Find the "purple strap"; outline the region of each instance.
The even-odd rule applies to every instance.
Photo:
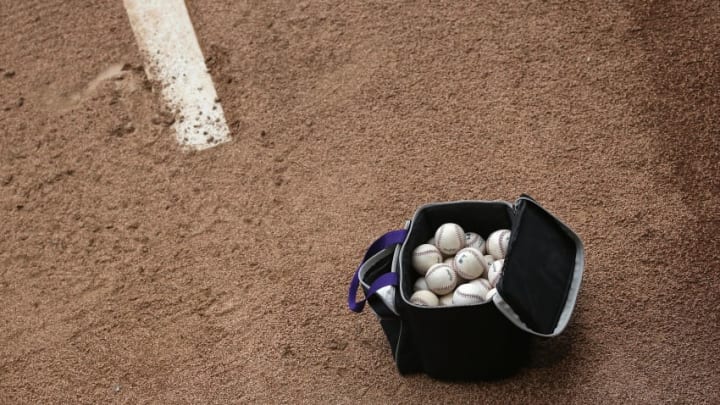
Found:
[[[360,265],[356,270],[350,284],[348,299],[348,306],[351,311],[359,313],[363,310],[367,299],[381,288],[393,285],[398,285],[399,281],[397,274],[390,272],[384,274],[376,279],[371,285],[364,299],[360,301],[355,301],[360,284],[359,275],[360,267],[370,258],[381,251],[399,244],[403,243],[408,231],[403,229],[391,231],[383,235],[371,244],[366,253]]]

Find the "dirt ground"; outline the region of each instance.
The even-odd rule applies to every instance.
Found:
[[[720,403],[720,43],[720,1],[637,1],[615,6],[603,1],[485,2],[365,2],[190,0],[186,1],[232,131],[233,142],[199,153],[180,151],[156,90],[149,82],[121,1],[75,0],[0,1],[0,403]],[[401,226],[422,203],[468,199],[513,199],[526,192],[571,226],[584,240],[587,255],[585,275],[574,317],[563,336],[538,344],[532,362],[515,376],[498,381],[460,384],[436,381],[423,375],[399,376],[375,316],[350,314],[345,304],[348,282],[367,245],[383,232]]]

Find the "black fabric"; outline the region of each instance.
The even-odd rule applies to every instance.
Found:
[[[500,294],[530,329],[548,335],[554,331],[566,302],[575,266],[575,259],[577,248],[574,241],[567,233],[559,222],[533,201],[519,200],[510,242],[510,248],[504,264],[504,271],[497,287]]]
[[[414,364],[410,364],[410,359],[401,352],[397,358],[400,371],[409,364],[407,370],[422,371],[434,378],[446,380],[470,380],[502,378],[513,374],[528,360],[530,335],[517,328],[501,314],[492,302],[475,306],[432,308],[412,306],[399,293],[396,297],[396,305],[403,321],[403,333],[407,337],[399,343],[401,349],[416,356]],[[399,270],[402,293],[408,298],[412,295],[414,283],[418,276],[411,266],[412,249],[432,237],[436,229],[445,222],[456,222],[466,231],[476,232],[486,238],[493,230],[511,227],[512,208],[501,202],[460,202],[432,205],[420,208],[412,222],[406,241],[401,250]]]
[[[401,328],[401,321],[398,315],[391,311],[377,295],[373,295],[368,298],[368,303],[379,318],[381,326],[388,340],[393,357],[395,357],[397,345]],[[391,271],[393,255],[389,254],[380,259],[365,272],[362,277],[364,283],[370,285],[380,276]],[[367,297],[368,290],[363,284],[363,292]]]
[[[396,366],[399,372],[404,375],[416,373],[423,371],[423,365],[422,348],[415,343],[414,336],[405,319],[401,314],[400,332],[398,339],[395,355]]]
[[[363,283],[370,285],[381,276],[391,271],[393,255],[391,254],[387,254],[366,270],[362,276]],[[398,316],[388,309],[380,298],[375,295],[368,297],[368,302],[371,306],[376,314],[381,318],[394,317]],[[363,291],[367,297],[368,289],[363,285]]]
[[[446,380],[470,380],[503,378],[511,375],[527,362],[529,351],[530,335],[517,328],[491,303],[473,306],[438,308],[419,308],[401,304],[400,313],[408,332],[412,337],[412,343],[419,363],[419,369],[434,378]]]
[[[401,321],[399,317],[389,318],[381,319],[380,322],[382,328],[385,334],[389,344],[393,358],[395,358],[397,354],[397,345],[401,328]]]
[[[403,320],[389,308],[387,307],[382,299],[376,295],[368,297],[368,303],[379,318],[382,329],[385,334],[389,344],[392,355],[396,362],[398,370],[401,374],[412,374],[423,370],[420,362],[420,358],[416,353],[411,334],[406,332],[407,328],[403,328]],[[371,285],[377,278],[386,273],[392,271],[392,266],[393,254],[387,254],[366,270],[362,277],[364,283]],[[364,293],[367,294],[367,288],[363,286]],[[400,294],[397,290],[396,296]]]
[[[423,372],[436,379],[458,381],[490,380],[510,376],[528,362],[534,337],[514,325],[492,302],[468,306],[427,308],[413,305],[408,301],[413,292],[414,282],[419,276],[411,266],[412,250],[432,237],[439,226],[447,222],[456,222],[467,232],[476,232],[486,239],[496,229],[511,229],[513,233],[503,275],[498,284],[498,292],[530,328],[541,333],[552,333],[565,303],[572,278],[577,247],[559,223],[534,202],[521,199],[516,208],[502,202],[467,201],[426,205],[417,211],[410,225],[408,235],[394,264],[392,254],[386,255],[365,272],[362,280],[369,285],[379,276],[395,269],[399,274],[400,284],[395,296],[395,305],[399,316],[392,312],[378,296],[370,297],[368,302],[380,318],[381,325],[390,345],[398,370],[402,374]]]

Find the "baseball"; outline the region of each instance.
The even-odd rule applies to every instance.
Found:
[[[493,287],[489,281],[487,279],[483,278],[479,278],[474,280],[470,281],[471,284],[477,284],[481,286],[486,290],[490,291]]]
[[[495,259],[492,256],[492,255],[487,254],[483,256],[487,264],[487,268],[489,268],[491,266]]]
[[[488,271],[488,280],[493,287],[496,286],[498,280],[502,272],[503,267],[504,263],[504,259],[500,259],[493,262],[491,266]]]
[[[449,266],[443,263],[433,265],[428,270],[425,277],[429,290],[438,295],[444,295],[453,291],[457,283],[457,276],[454,270]]]
[[[477,288],[483,296],[484,297],[487,292],[491,289],[493,288],[487,280],[481,278],[473,280],[469,283],[467,284],[471,284]]]
[[[485,246],[485,240],[478,234],[474,232],[465,232],[465,242],[466,247],[472,247],[477,249],[483,253]]]
[[[422,244],[413,250],[412,257],[412,266],[419,274],[424,275],[431,266],[438,263],[441,263],[443,259],[441,253],[436,246],[428,244]]]
[[[466,284],[462,284],[454,291],[452,301],[453,305],[466,305],[480,303],[484,302],[487,291],[482,288],[479,284],[473,284],[470,283]]]
[[[420,277],[415,281],[414,286],[414,291],[429,290],[429,289],[426,282],[424,277]]]
[[[494,232],[490,234],[486,242],[486,249],[488,254],[492,255],[495,260],[503,259],[506,255],[511,234],[511,231],[506,229],[502,229]]]
[[[496,288],[491,288],[487,293],[485,299],[488,300],[492,299],[492,298],[497,292]]]
[[[409,301],[413,304],[423,306],[431,306],[431,307],[439,305],[439,301],[437,296],[431,292],[426,290],[416,291],[411,297]]]
[[[452,268],[455,272],[457,277],[457,281],[456,286],[465,282],[469,280],[466,280],[458,274],[456,269],[455,266],[455,261],[454,263],[455,256],[452,256],[447,258],[442,262]]]
[[[445,223],[438,228],[435,234],[435,245],[443,255],[448,256],[454,255],[454,254],[465,246],[465,232],[458,224],[452,223]]]
[[[472,280],[481,277],[487,269],[487,264],[480,250],[473,247],[466,247],[457,252],[454,258],[454,268],[460,277],[466,280]]]
[[[454,293],[450,293],[439,297],[439,305],[442,306],[451,306],[453,301],[452,302]]]

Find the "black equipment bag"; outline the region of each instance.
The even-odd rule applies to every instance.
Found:
[[[388,232],[372,244],[351,282],[348,303],[350,310],[361,312],[365,301],[356,302],[356,290],[361,286],[369,304],[377,316],[390,344],[392,354],[400,374],[423,372],[432,377],[445,380],[470,380],[502,378],[510,375],[522,367],[530,352],[532,336],[555,337],[564,330],[574,309],[582,278],[584,263],[584,250],[581,240],[572,230],[526,194],[513,203],[498,201],[462,201],[430,204],[420,207],[404,229]],[[490,301],[469,305],[428,307],[410,303],[414,282],[420,276],[412,267],[411,258],[414,248],[430,239],[438,227],[447,222],[457,223],[466,231],[476,232],[484,238],[497,229],[511,229],[511,234],[502,274],[496,285],[497,292]]]

